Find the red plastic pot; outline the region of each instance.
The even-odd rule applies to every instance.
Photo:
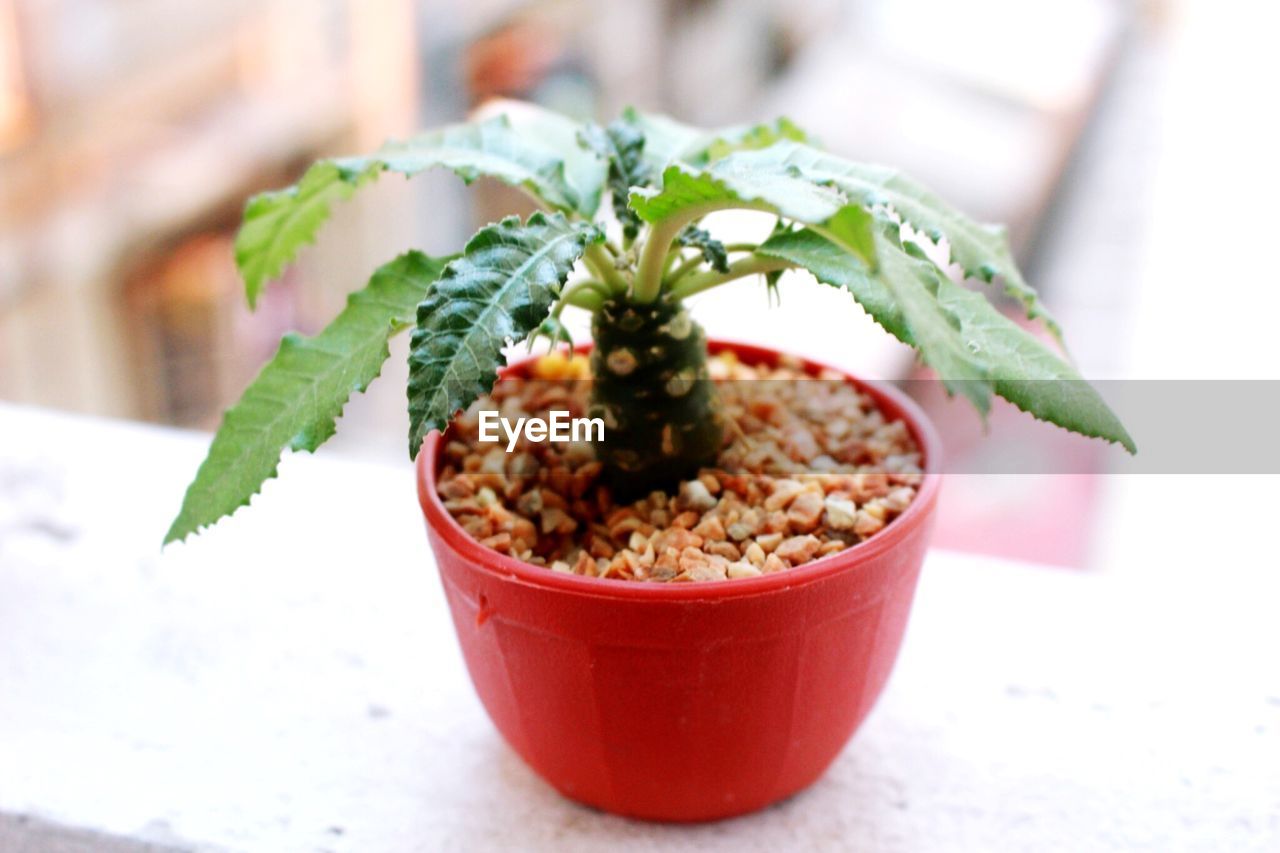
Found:
[[[491,551],[474,541],[445,510],[434,488],[441,438],[433,434],[418,457],[419,498],[466,664],[480,698],[499,731],[531,767],[565,796],[614,813],[651,820],[696,821],[718,819],[758,809],[806,788],[824,772],[869,712],[886,682],[902,639],[932,524],[939,483],[937,437],[920,410],[897,390],[851,378],[851,382],[874,398],[889,418],[903,418],[925,454],[926,477],[916,499],[904,513],[867,542],[795,569],[748,579],[687,584],[648,584],[555,573]],[[753,346],[719,343],[711,349],[732,348],[747,363],[774,363],[778,353]],[[515,365],[505,375],[521,375],[523,365]]]

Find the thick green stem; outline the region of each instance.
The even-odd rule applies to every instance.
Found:
[[[743,209],[769,211],[774,210],[766,204],[740,200],[707,202],[692,205],[655,222],[651,227],[639,259],[632,296],[633,302],[640,304],[652,303],[657,300],[662,291],[663,272],[666,259],[674,241],[686,226],[713,212],[728,209]]]
[[[632,299],[636,304],[646,304],[654,302],[661,292],[662,273],[666,258],[677,235],[687,222],[680,217],[674,217],[653,225],[641,251],[637,267]]]
[[[608,483],[623,500],[636,498],[656,488],[673,488],[679,480],[694,476],[700,467],[713,464],[723,444],[724,430],[714,386],[708,375],[705,335],[679,302],[665,298],[642,305],[623,299],[608,300],[594,315],[593,326],[595,345],[591,358],[593,378],[591,416],[605,419],[604,441],[596,445],[598,454],[606,468]]]

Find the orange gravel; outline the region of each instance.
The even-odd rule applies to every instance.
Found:
[[[681,483],[674,495],[659,491],[631,504],[617,504],[600,480],[601,467],[590,444],[520,441],[511,454],[502,446],[478,441],[479,410],[497,410],[510,419],[567,410],[574,418],[585,414],[590,389],[583,358],[554,353],[535,365],[535,380],[506,380],[456,419],[448,437],[437,488],[446,508],[473,537],[492,549],[550,570],[631,581],[716,581],[785,570],[840,551],[878,533],[911,503],[921,480],[920,452],[902,421],[887,422],[871,400],[836,375],[812,377],[791,360],[765,368],[743,365],[728,352],[711,358],[711,375],[717,381],[726,421],[726,442],[715,467],[703,469],[697,478]]]

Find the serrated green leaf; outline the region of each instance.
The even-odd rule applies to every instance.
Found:
[[[727,273],[729,269],[727,252],[722,242],[712,237],[708,231],[689,225],[677,236],[677,241],[681,246],[699,248],[703,258],[713,270],[723,273]]]
[[[1134,442],[1111,409],[1077,371],[1019,325],[1002,314],[982,296],[950,280],[917,246],[899,241],[889,223],[877,237],[881,268],[874,276],[854,257],[810,229],[775,235],[759,247],[758,253],[787,260],[811,271],[819,281],[849,291],[875,321],[901,341],[919,349],[922,359],[937,371],[950,390],[966,395],[985,413],[990,390],[1029,414],[1081,434],[1116,442],[1135,453]]]
[[[735,128],[730,128],[720,132],[717,137],[706,149],[706,158],[711,161],[718,160],[736,151],[764,149],[784,140],[813,144],[814,140],[808,133],[786,117],[780,117],[775,122]]]
[[[875,275],[899,308],[909,337],[925,362],[935,369],[947,390],[967,397],[984,417],[990,409],[990,395],[994,388],[992,372],[986,361],[968,347],[960,332],[960,321],[938,298],[939,290],[951,282],[943,272],[926,259],[915,257],[905,251],[893,224],[881,222],[876,231],[876,246],[881,265]]]
[[[278,351],[244,392],[239,402],[226,412],[205,459],[186,493],[180,512],[166,535],[165,542],[178,541],[246,505],[267,479],[274,477],[284,448],[313,451],[334,432],[335,421],[352,393],[364,391],[377,375],[389,354],[388,339],[395,329],[411,321],[416,307],[440,275],[448,259],[437,259],[412,251],[377,269],[367,287],[350,295],[345,309],[314,338],[287,334]]]
[[[514,132],[523,139],[530,141],[564,163],[564,175],[574,207],[565,213],[575,213],[583,218],[592,219],[598,212],[605,188],[607,169],[593,153],[583,148],[579,136],[582,123],[554,111],[526,102],[518,102],[506,115]]]
[[[643,133],[635,126],[625,121],[615,121],[606,128],[593,124],[585,126],[579,135],[580,141],[608,165],[608,187],[611,193],[613,211],[627,240],[635,240],[642,222],[628,204],[630,188],[649,186],[653,172],[643,158],[645,139]]]
[[[1118,443],[1131,453],[1136,453],[1136,444],[1119,419],[1097,392],[1076,370],[1049,350],[1041,341],[997,310],[982,296],[948,280],[939,290],[939,303],[960,321],[960,334],[972,351],[990,365],[996,393],[1029,414],[1077,433]]]
[[[901,310],[892,293],[877,277],[871,275],[862,261],[811,229],[775,233],[756,249],[757,253],[787,261],[809,270],[819,281],[848,291],[876,322],[904,343],[914,345]]]
[[[245,208],[242,224],[235,241],[235,259],[244,282],[249,306],[255,307],[264,284],[280,275],[301,246],[312,242],[321,225],[329,216],[332,203],[348,199],[358,187],[375,178],[381,168],[371,166],[350,172],[336,161],[321,161],[312,165],[296,185],[282,190],[261,193],[251,198]]]
[[[644,157],[656,175],[661,176],[668,166],[678,163],[701,168],[733,151],[763,148],[783,139],[815,144],[814,138],[789,119],[782,117],[772,123],[736,125],[715,130],[709,130],[681,123],[664,115],[647,113],[630,107],[623,112],[623,120],[639,129],[646,139]]]
[[[604,238],[595,225],[567,220],[563,215],[535,213],[524,225],[514,216],[482,228],[469,242],[462,257],[450,263],[417,311],[417,324],[411,342],[408,394],[410,421],[410,456],[415,457],[425,436],[433,429],[443,429],[454,414],[493,388],[505,344],[522,340],[541,326],[574,265],[589,245]]]
[[[717,138],[715,133],[676,121],[664,115],[651,114],[629,107],[623,113],[623,120],[637,128],[646,139],[642,157],[659,179],[668,166],[678,162],[699,166],[706,163],[706,150]]]
[[[788,141],[782,141],[764,150],[736,154],[743,168],[788,169],[815,182],[837,188],[852,201],[867,207],[887,206],[911,226],[935,241],[945,238],[949,247],[951,260],[960,266],[966,276],[989,281],[999,274],[1006,293],[1019,301],[1029,317],[1040,319],[1060,339],[1060,328],[1022,276],[1014,259],[1003,227],[978,223],[942,200],[919,184],[896,170],[881,166],[858,163],[831,155],[810,146]]]
[[[605,167],[576,143],[577,124],[556,114],[530,107],[514,119],[503,115],[482,122],[458,124],[385,145],[373,156],[322,160],[311,166],[296,186],[257,195],[249,201],[235,245],[236,258],[252,307],[266,283],[281,274],[302,246],[313,241],[334,202],[348,199],[357,188],[389,170],[410,177],[435,166],[449,169],[469,183],[484,175],[527,190],[553,208],[592,217],[600,203]]]
[[[871,214],[861,206],[849,203],[838,190],[815,183],[786,169],[761,167],[751,162],[744,167],[740,158],[745,155],[737,152],[702,170],[695,171],[686,166],[673,165],[664,172],[662,188],[634,190],[631,195],[631,205],[644,221],[652,223],[675,217],[699,217],[715,210],[737,207],[767,210],[791,220],[813,226],[826,236],[859,257],[871,268],[876,265]]]

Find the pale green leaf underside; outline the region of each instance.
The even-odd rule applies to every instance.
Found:
[[[357,188],[387,170],[411,177],[429,168],[442,167],[452,171],[468,183],[484,175],[525,189],[553,208],[592,217],[599,205],[605,167],[576,143],[576,122],[541,109],[528,108],[513,118],[503,115],[483,122],[454,125],[388,144],[371,156],[322,160],[311,166],[296,186],[257,195],[248,203],[235,246],[237,264],[244,279],[249,302],[253,306],[266,283],[280,275],[302,246],[311,242],[329,215],[332,203],[349,198]]]
[[[508,112],[507,118],[514,132],[529,144],[539,147],[564,163],[564,178],[568,186],[568,195],[574,200],[571,209],[561,208],[589,219],[597,215],[604,191],[607,167],[594,153],[582,146],[579,137],[583,124],[551,110],[532,104],[522,103],[519,109]]]
[[[769,238],[757,251],[808,268],[819,281],[849,291],[875,321],[900,340],[916,348],[952,392],[964,394],[985,412],[992,391],[1034,416],[1082,434],[1119,443],[1133,453],[1136,449],[1131,436],[1095,390],[1069,365],[1027,331],[1002,314],[982,296],[955,283],[914,246],[901,244],[890,226],[877,231],[877,251],[882,267],[873,275],[853,257],[817,233],[806,229]]]
[[[604,236],[594,224],[568,221],[563,215],[535,213],[524,225],[514,216],[481,229],[469,242],[462,256],[446,267],[437,284],[419,307],[411,344],[408,395],[410,418],[410,455],[415,458],[424,437],[433,429],[443,429],[454,414],[491,389],[502,361],[502,349],[507,343],[522,340],[541,326],[575,263],[590,245]]]
[[[812,226],[872,267],[876,264],[870,213],[860,205],[850,204],[838,190],[818,184],[780,168],[742,167],[741,158],[752,152],[730,154],[702,171],[675,164],[664,172],[662,188],[636,190],[631,193],[631,205],[643,220],[653,223],[675,217],[686,218],[700,216],[718,209],[741,207],[772,211],[787,219]]]
[[[645,139],[643,157],[655,176],[661,176],[668,166],[678,162],[699,166],[705,164],[707,157],[707,150],[719,136],[714,132],[682,123],[663,115],[647,113],[629,107],[623,114],[623,119],[641,131]]]
[[[734,151],[762,148],[784,139],[813,143],[812,137],[790,120],[783,117],[771,123],[735,125],[714,130],[709,130],[685,124],[663,115],[643,112],[629,107],[623,114],[623,119],[641,131],[645,138],[644,159],[658,177],[671,165],[678,163],[700,168]]]
[[[379,373],[389,353],[388,340],[392,333],[412,321],[416,307],[440,275],[447,262],[412,251],[379,268],[365,288],[350,295],[345,309],[314,338],[287,334],[278,351],[245,391],[239,402],[225,413],[223,421],[164,541],[178,541],[246,505],[267,479],[274,477],[284,448],[313,451],[333,433],[335,424],[352,392],[362,392]]]
[[[813,140],[808,133],[786,117],[781,117],[773,122],[732,128],[720,132],[717,139],[706,148],[706,157],[711,161],[718,160],[736,151],[755,150],[767,148],[783,140],[813,144]]]

